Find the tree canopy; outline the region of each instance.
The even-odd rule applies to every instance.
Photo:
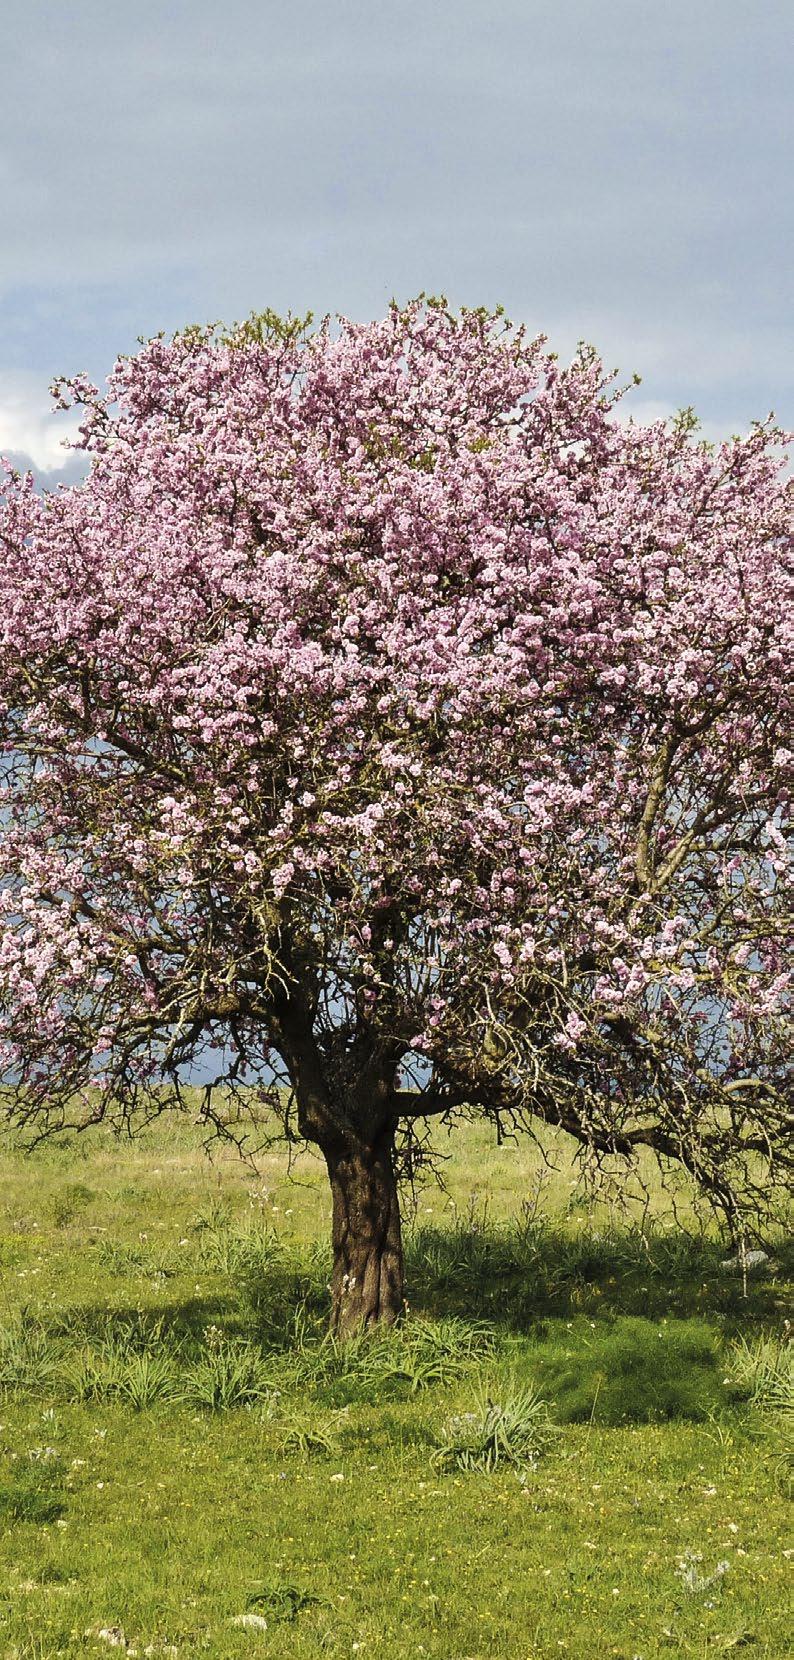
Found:
[[[779,432],[770,421],[715,448],[699,439],[688,415],[643,426],[622,417],[619,392],[590,348],[566,367],[499,315],[419,300],[370,324],[285,324],[268,313],[230,331],[195,327],[117,362],[104,395],[81,379],[61,385],[61,400],[83,405],[87,479],[41,498],[30,479],[8,474],[0,514],[0,725],[3,779],[0,821],[0,1062],[7,1113],[33,1136],[105,1120],[137,1122],[180,1102],[201,1069],[203,1119],[252,1143],[272,1126],[323,1150],[334,1195],[334,1320],[339,1329],[397,1316],[404,1294],[396,1172],[421,1160],[426,1118],[477,1110],[503,1126],[560,1125],[596,1156],[648,1147],[697,1177],[737,1230],[760,1213],[784,1167],[785,783],[789,754],[788,511]]]

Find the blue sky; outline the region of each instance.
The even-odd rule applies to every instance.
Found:
[[[99,379],[136,338],[191,321],[242,316],[264,306],[369,317],[423,289],[469,304],[503,304],[566,355],[581,336],[594,341],[610,364],[644,379],[632,403],[639,414],[694,404],[710,437],[741,429],[771,409],[794,425],[794,356],[791,349],[791,151],[794,6],[787,0],[288,0],[4,0],[0,81],[0,446],[53,480],[64,460],[46,389],[54,374],[85,369]]]

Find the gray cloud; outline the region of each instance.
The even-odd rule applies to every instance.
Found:
[[[20,473],[33,472],[35,479],[35,487],[38,492],[50,492],[56,490],[61,486],[75,484],[87,474],[88,466],[85,457],[72,456],[62,468],[48,468],[41,465],[35,457],[25,452],[3,450],[4,457]]]
[[[41,371],[44,402],[48,375],[77,366],[100,374],[136,337],[195,318],[240,315],[262,304],[373,316],[391,295],[443,289],[454,302],[502,303],[566,351],[579,336],[591,337],[624,372],[643,372],[647,397],[673,405],[695,402],[711,422],[740,425],[771,407],[794,419],[787,279],[792,241],[789,202],[791,11],[789,1],[669,0],[662,6],[635,0],[393,0],[389,7],[366,0],[138,0],[133,7],[116,0],[6,0],[0,150],[4,232],[0,249],[0,366]]]

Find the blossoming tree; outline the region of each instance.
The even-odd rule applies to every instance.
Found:
[[[783,1161],[786,502],[778,432],[767,423],[715,449],[697,439],[687,418],[641,426],[616,418],[617,394],[593,352],[582,350],[568,369],[499,317],[418,301],[374,324],[304,327],[265,315],[228,333],[203,328],[152,341],[115,367],[106,395],[74,381],[60,395],[85,407],[81,441],[92,462],[85,481],[44,498],[9,472],[0,509],[0,725],[4,790],[0,818],[0,1060],[7,1113],[32,1136],[106,1120],[137,1122],[200,1096],[204,1121],[250,1140],[271,1125],[322,1150],[333,1196],[333,1322],[339,1332],[398,1316],[404,1292],[397,1182],[401,1162],[418,1157],[428,1116],[475,1110],[509,1127],[558,1124],[590,1152],[683,1161],[739,1230],[773,1189]]]

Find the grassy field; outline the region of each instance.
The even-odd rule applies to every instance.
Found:
[[[551,1145],[552,1171],[530,1143],[497,1148],[475,1127],[442,1144],[446,1190],[423,1188],[407,1228],[411,1310],[403,1332],[341,1350],[322,1337],[328,1275],[326,1190],[317,1165],[307,1156],[292,1171],[274,1157],[252,1175],[229,1152],[211,1166],[186,1128],[162,1125],[134,1145],[104,1137],[44,1149],[27,1160],[7,1149],[0,1156],[0,1655],[23,1659],[109,1654],[307,1659],[317,1655],[462,1660],[723,1655],[744,1648],[759,1659],[787,1654],[786,1419],[792,1392],[786,1366],[782,1246],[762,1275],[747,1282],[719,1267],[724,1246],[677,1230],[661,1203],[589,1204],[565,1150]]]

